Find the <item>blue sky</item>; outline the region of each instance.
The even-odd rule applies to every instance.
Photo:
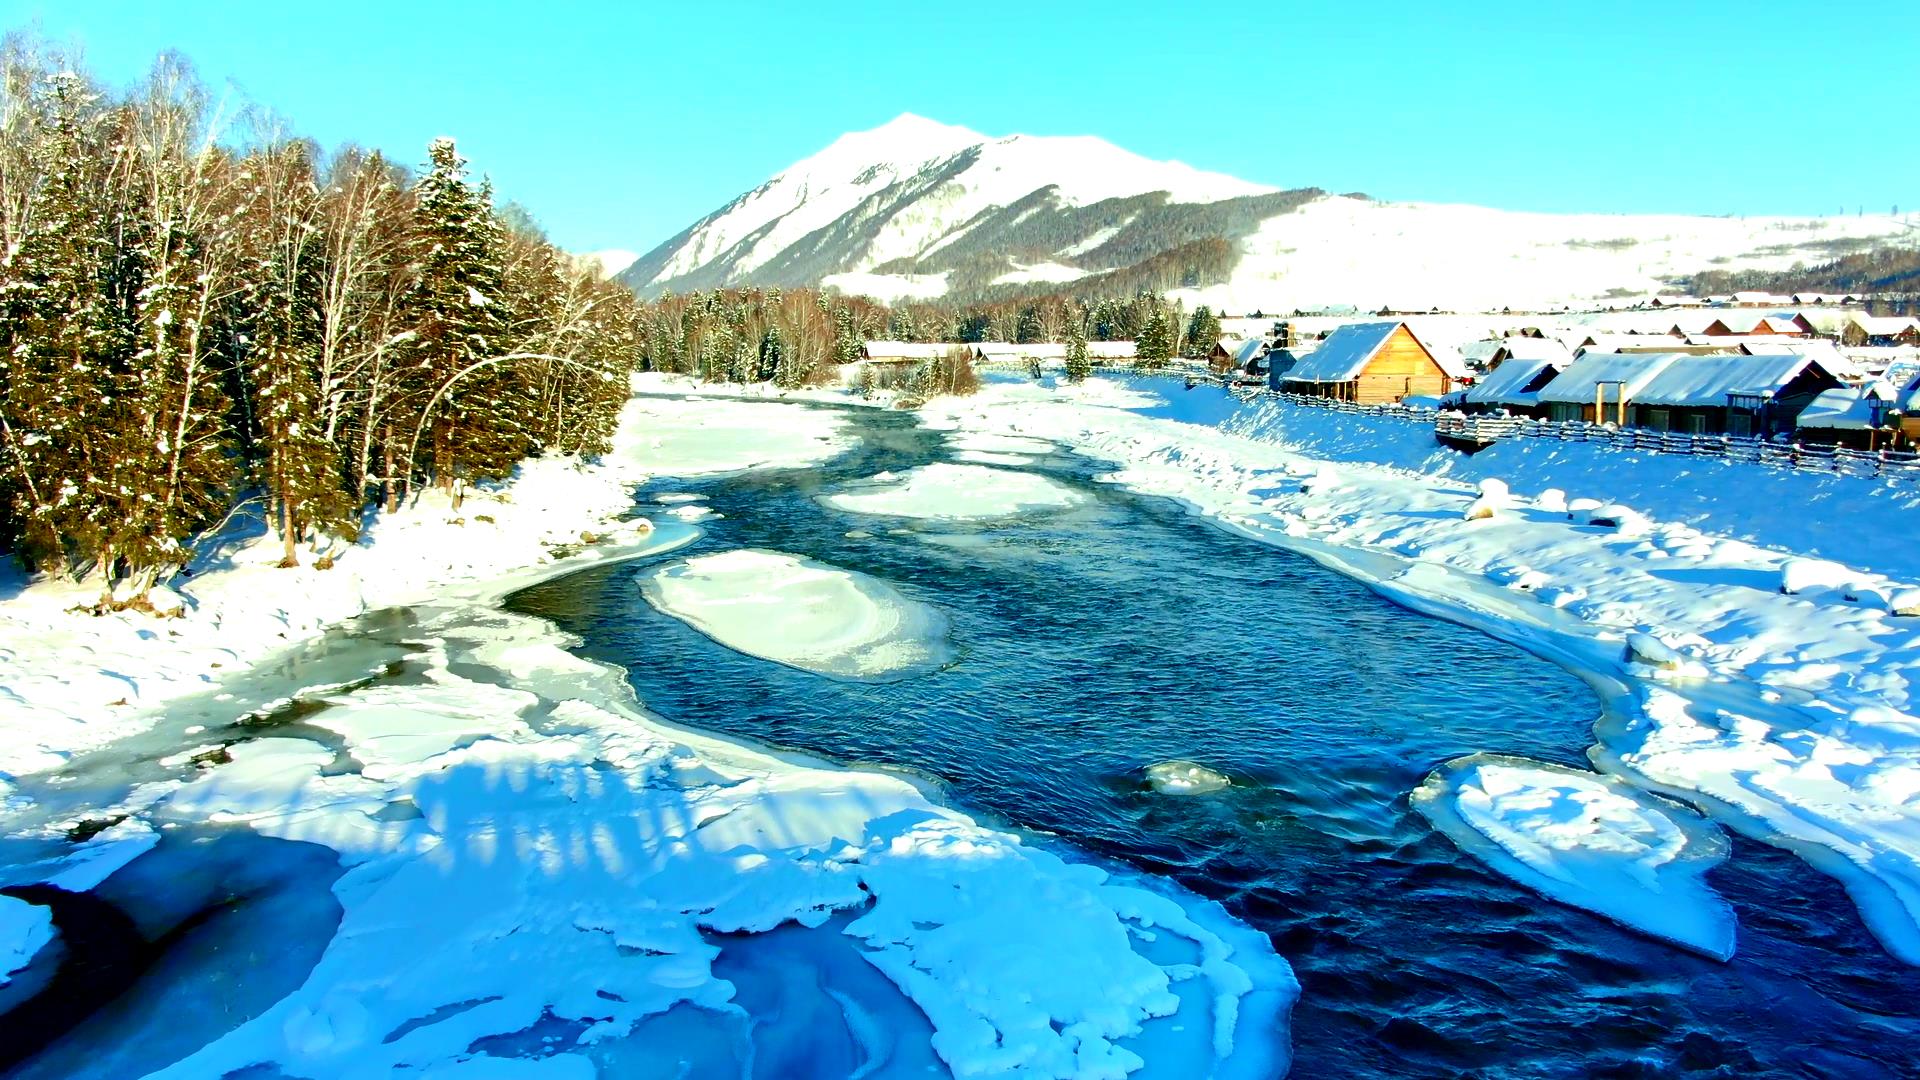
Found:
[[[417,162],[432,135],[451,134],[505,196],[526,204],[564,247],[646,249],[846,130],[870,128],[906,110],[992,134],[1096,134],[1132,150],[1272,184],[1548,211],[1818,213],[1920,209],[1920,143],[1913,139],[1912,64],[1920,52],[1920,17],[1912,3],[1862,2],[1830,17],[1814,6],[1773,2],[1609,5],[1609,11],[1562,12],[1542,3],[1482,3],[1465,13],[1427,2],[1326,5],[979,2],[962,5],[649,3],[502,5],[394,0],[384,3],[0,3],[6,23],[82,44],[94,71],[115,86],[137,79],[161,47],[184,50],[208,81],[270,106],[324,145],[353,140]]]

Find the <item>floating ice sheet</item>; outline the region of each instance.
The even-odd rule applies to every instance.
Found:
[[[1707,871],[1725,859],[1729,847],[1719,828],[1691,811],[1636,790],[1615,778],[1549,764],[1493,755],[1474,755],[1442,765],[1413,795],[1413,805],[1463,849],[1506,876],[1553,899],[1594,912],[1639,931],[1724,961],[1735,949],[1735,917],[1730,907],[1703,879]]]
[[[822,498],[827,505],[855,513],[936,520],[991,520],[1033,511],[1062,510],[1083,503],[1084,497],[1061,483],[1033,473],[969,464],[934,463],[913,469],[902,478],[882,473],[862,486]]]
[[[655,608],[682,620],[730,648],[801,669],[841,678],[872,679],[898,678],[937,668],[951,658],[946,619],[937,609],[910,599],[878,579],[789,554],[753,549],[744,549],[682,560],[658,568],[642,579],[642,593]]]

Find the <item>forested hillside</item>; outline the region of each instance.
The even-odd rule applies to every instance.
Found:
[[[1684,282],[1688,292],[1701,296],[1747,290],[1787,294],[1798,292],[1871,293],[1883,296],[1873,306],[1888,313],[1920,311],[1920,247],[1886,247],[1849,255],[1809,267],[1800,265],[1780,272],[1712,270],[1693,275]]]
[[[415,485],[459,486],[507,475],[528,454],[590,454],[606,448],[636,355],[634,297],[586,272],[544,239],[525,213],[496,209],[488,183],[474,179],[450,138],[434,141],[418,174],[378,153],[347,147],[325,153],[256,110],[223,125],[187,61],[165,54],[130,92],[110,93],[61,51],[15,36],[0,57],[0,546],[32,569],[102,577],[103,603],[136,598],[189,557],[192,541],[239,509],[260,508],[281,534],[290,565],[304,536],[355,534],[370,503],[394,507]]]

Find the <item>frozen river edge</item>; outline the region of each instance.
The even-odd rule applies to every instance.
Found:
[[[338,771],[332,749],[295,737],[234,744],[225,763],[138,790],[119,808],[161,828],[210,820],[333,848],[350,869],[334,890],[345,910],[340,929],[301,989],[156,1075],[204,1075],[273,1062],[302,1075],[353,1075],[386,1068],[481,1068],[503,1060],[474,1047],[554,1022],[575,1025],[578,1044],[540,1047],[543,1074],[672,1064],[709,1048],[674,1045],[650,1024],[693,1007],[713,1025],[681,1029],[737,1043],[742,1017],[729,983],[715,975],[713,934],[751,933],[854,915],[842,932],[865,958],[933,1025],[932,1045],[957,1075],[1121,1076],[1136,1070],[1268,1076],[1286,1068],[1286,1017],[1298,987],[1267,941],[1216,906],[1158,880],[1089,863],[1071,851],[980,826],[907,778],[843,769],[674,727],[646,714],[618,670],[572,656],[572,640],[544,622],[494,610],[502,597],[533,582],[613,559],[659,555],[696,534],[666,527],[657,537],[601,546],[587,555],[458,583],[422,599],[424,683],[335,694],[311,722],[338,735],[358,771]],[[867,998],[857,1008],[884,1016],[889,1005]]]

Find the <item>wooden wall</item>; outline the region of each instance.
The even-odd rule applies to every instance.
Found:
[[[1403,324],[1383,345],[1361,373],[1354,387],[1351,399],[1361,404],[1395,403],[1409,396],[1438,396],[1451,390],[1450,379]]]

